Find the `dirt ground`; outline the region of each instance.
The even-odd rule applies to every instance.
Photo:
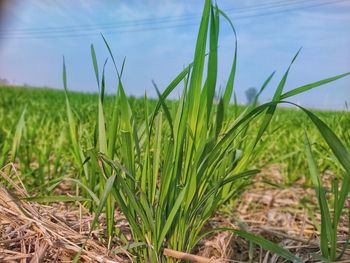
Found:
[[[43,205],[23,200],[28,194],[22,184],[13,182],[18,175],[13,166],[9,174],[1,171],[2,178],[14,187],[10,190],[0,184],[0,262],[71,262],[77,253],[81,253],[81,261],[88,262],[129,262],[134,261],[132,255],[122,248],[117,240],[112,240],[109,245],[99,239],[99,232],[104,230],[103,217],[99,228],[89,235],[92,215],[80,205],[71,205],[61,202]],[[303,182],[297,182],[291,186],[282,188],[277,186],[281,181],[281,172],[278,166],[271,166],[260,173],[255,184],[243,194],[238,203],[228,204],[209,221],[208,227],[226,226],[240,228],[264,237],[288,249],[306,262],[317,262],[312,255],[319,252],[318,245],[318,233],[316,225],[320,218],[316,208],[317,203],[315,199],[313,189],[305,189]],[[287,262],[277,256],[249,243],[243,239],[227,232],[223,232],[212,236],[200,242],[194,254],[207,258],[212,262]],[[348,234],[348,226],[345,216],[339,228],[339,249],[344,243]],[[117,211],[116,219],[121,230],[127,232],[128,226],[123,217]],[[341,262],[350,262],[350,249],[346,249]]]

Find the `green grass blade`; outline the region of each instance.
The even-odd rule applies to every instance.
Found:
[[[101,97],[99,97],[98,102],[98,133],[99,145],[100,149],[99,149],[101,153],[107,154],[107,141],[105,124],[105,120],[104,116],[103,107],[101,99]]]
[[[234,87],[235,75],[236,75],[237,59],[237,48],[238,50],[237,42],[237,38],[236,31],[232,22],[230,18],[221,10],[219,10],[221,16],[222,15],[224,17],[229,24],[233,31],[235,39],[234,46],[234,56],[228,81],[227,82],[225,90],[223,100],[224,100],[224,104],[225,110],[228,106],[228,105],[230,102]]]
[[[107,58],[104,63],[103,68],[102,74],[101,87],[101,101],[103,105],[105,93],[105,67],[108,61],[108,58]]]
[[[304,108],[300,107],[301,108],[305,111],[312,121],[316,126],[327,143],[333,152],[334,154],[342,165],[349,176],[350,176],[350,155],[347,149],[334,132],[320,119],[313,113],[310,111]]]
[[[13,140],[11,152],[11,157],[13,161],[15,161],[19,147],[21,140],[25,127],[25,119],[26,107],[25,107],[22,112],[18,122],[16,126],[16,128]]]
[[[66,93],[68,92],[67,87],[67,78],[66,67],[65,62],[65,58],[63,55],[63,64],[62,77],[63,81],[64,89]]]
[[[273,77],[275,73],[275,70],[274,73],[273,71],[265,81],[257,94],[254,100],[254,103],[252,104],[256,105],[258,102],[260,96],[265,89],[268,85]]]
[[[187,187],[186,187],[184,188],[183,188],[177,198],[175,203],[170,212],[167,219],[166,220],[162,230],[159,237],[158,238],[157,249],[158,251],[161,247],[167,233],[171,227],[174,222],[174,219],[184,199],[185,195],[187,191]]]
[[[342,74],[336,76],[325,79],[299,87],[287,92],[282,95],[281,94],[281,99],[285,99],[295,95],[299,94],[308,90],[310,90],[319,86],[324,85],[339,79],[344,77],[350,75],[350,72]]]
[[[156,85],[155,87],[156,91],[163,110],[167,120],[170,127],[171,135],[172,139],[174,137],[173,132],[174,131],[173,127],[173,123],[171,115],[169,110],[164,100],[157,87]]]
[[[306,153],[309,166],[310,175],[315,189],[319,204],[321,212],[321,240],[320,245],[322,253],[325,257],[329,258],[329,250],[328,245],[331,241],[333,232],[332,225],[331,217],[326,198],[326,193],[322,186],[320,178],[320,174],[313,156],[311,149],[311,146],[307,135],[305,132],[305,139]]]
[[[293,58],[287,70],[283,76],[274,94],[272,101],[279,101],[288,77],[291,67],[300,53],[301,49],[299,49]],[[269,107],[265,115],[265,117],[256,137],[253,147],[255,147],[258,141],[259,141],[263,134],[266,130],[269,124],[276,109],[276,105],[271,105],[273,106]]]
[[[107,180],[104,187],[104,190],[100,199],[100,202],[98,206],[95,211],[95,215],[93,220],[91,224],[90,235],[94,228],[102,211],[102,210],[105,206],[107,199],[109,196],[112,190],[116,177],[115,173],[114,175],[110,176]]]
[[[217,78],[217,70],[218,56],[217,52],[218,48],[219,24],[219,20],[217,15],[218,11],[217,7],[211,9],[210,30],[209,39],[209,55],[208,59],[207,80],[206,89],[207,95],[206,93],[207,101],[207,119],[209,119],[213,102],[214,97]]]
[[[155,137],[154,148],[153,153],[154,151],[153,159],[153,163],[152,180],[149,180],[152,182],[151,189],[151,204],[154,204],[155,201],[157,184],[158,174],[160,171],[161,160],[162,146],[162,123],[163,125],[162,118],[162,114],[160,114],[159,116],[158,114],[158,119],[156,120],[155,133]]]
[[[201,92],[203,76],[203,71],[206,53],[206,47],[208,27],[209,20],[211,7],[211,0],[206,0],[204,6],[200,26],[198,33],[196,45],[195,50],[193,66],[188,93],[188,102],[190,121],[189,125],[193,133],[195,133],[197,125],[197,120],[199,112],[200,106]]]
[[[350,154],[347,149],[332,130],[321,120],[314,114],[304,108],[300,107],[304,110],[309,117],[316,126],[321,134],[336,157],[345,170],[345,174],[340,192],[339,191],[338,207],[341,209],[334,211],[334,221],[337,222],[339,221],[341,215],[340,211],[344,206],[345,201],[349,193],[350,189]]]
[[[223,125],[224,117],[224,102],[222,98],[221,98],[219,102],[216,114],[215,131],[215,135],[217,139],[219,135]]]
[[[76,123],[72,110],[68,96],[67,79],[66,67],[65,63],[65,59],[63,56],[63,74],[62,74],[65,93],[66,108],[68,120],[70,136],[71,141],[75,158],[77,163],[81,164],[82,162],[81,153],[78,140],[76,125]]]
[[[272,252],[286,259],[296,263],[302,263],[302,260],[287,250],[273,243],[272,242],[261,237],[256,236],[247,232],[239,230],[234,230],[233,232],[238,235],[262,247],[262,248]]]
[[[103,34],[101,32],[101,35],[105,44],[112,59],[113,64],[115,69],[118,76],[118,79],[121,79],[122,74],[124,66],[125,60],[124,58],[123,65],[120,73],[119,71],[115,61],[113,54],[109,45]]]
[[[93,44],[91,44],[91,54],[94,70],[97,83],[99,91],[100,91],[100,84],[99,75],[98,66],[95,50]]]
[[[294,255],[289,251],[285,249],[280,246],[273,243],[272,242],[261,237],[259,237],[245,231],[235,229],[231,228],[215,228],[217,229],[212,229],[202,234],[198,239],[198,241],[203,239],[205,237],[212,233],[216,232],[229,231],[235,234],[240,236],[245,239],[254,243],[260,246],[264,249],[272,252],[285,259],[295,263],[304,263],[301,259]]]
[[[180,72],[171,82],[162,93],[162,99],[165,100],[170,94],[179,84],[180,82],[184,80],[191,70],[193,63],[192,63],[189,65]],[[159,99],[154,109],[150,123],[150,129],[152,129],[154,120],[160,109],[162,105],[162,103]]]

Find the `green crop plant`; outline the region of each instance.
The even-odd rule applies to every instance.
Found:
[[[22,175],[21,179],[25,183],[27,190],[37,192],[49,194],[47,185],[52,179],[73,177],[82,166],[74,162],[71,149],[71,141],[67,127],[67,116],[65,106],[65,91],[43,88],[20,87],[12,88],[0,86],[0,148],[3,164],[14,160],[10,156],[16,128],[25,105],[26,104],[25,123],[18,149],[15,162]],[[300,111],[294,109],[280,108],[276,113],[263,138],[264,143],[259,143],[255,151],[255,158],[250,162],[259,169],[273,164],[281,167],[283,185],[289,185],[299,179],[304,180],[303,175],[307,167],[307,163],[302,153],[304,150],[303,143],[298,140],[303,136],[303,129],[311,131],[312,124],[307,121],[307,117]],[[69,98],[77,124],[77,129],[83,132],[80,142],[85,152],[88,146],[95,128],[98,94],[80,93],[69,91]],[[347,144],[350,130],[349,112],[331,111],[315,111],[340,137]],[[321,172],[330,169],[335,170],[340,168],[336,163],[336,158],[325,151],[325,143],[320,140],[317,132],[309,133],[310,139],[315,142],[313,151]],[[128,98],[137,125],[141,125],[144,118],[144,100],[140,98]],[[110,122],[114,97],[107,94],[104,98],[104,107],[107,123]],[[234,104],[227,108],[227,118],[235,118],[246,109],[246,106]],[[252,125],[246,135],[252,140],[258,129],[258,125]],[[167,100],[170,111],[174,110],[178,100]],[[148,99],[149,107],[152,111],[156,104],[155,99]],[[307,178],[307,184],[312,182]]]
[[[322,255],[321,260],[328,262],[338,260],[341,258],[347,246],[348,246],[349,238],[344,245],[342,252],[337,254],[338,245],[337,243],[338,227],[342,214],[345,209],[345,202],[349,194],[350,188],[350,154],[347,148],[327,125],[311,113],[308,113],[328,145],[331,149],[338,162],[342,168],[340,179],[335,179],[332,183],[331,191],[326,190],[322,183],[322,178],[313,155],[310,142],[305,132],[305,141],[307,158],[308,160],[310,173],[313,185],[314,186],[321,214],[320,247]],[[350,220],[350,210],[348,209],[348,220]],[[331,208],[333,208],[333,212],[331,212]]]
[[[350,115],[348,111],[344,111],[340,114],[335,116],[330,121],[332,125],[331,126],[336,128],[331,129],[337,134],[338,134],[339,138],[347,149],[350,150]],[[343,172],[343,168],[339,164],[338,160],[334,154],[330,154],[326,147],[321,147],[317,144],[316,151],[316,159],[318,159],[318,163],[320,163],[333,171],[339,176]],[[315,153],[315,146],[313,151]],[[320,168],[321,172],[324,170]],[[324,158],[320,158],[321,155]]]
[[[25,126],[25,115],[26,109],[25,107],[21,114],[15,129],[14,134],[12,140],[12,145],[9,141],[8,138],[3,138],[2,149],[0,159],[0,167],[2,167],[8,162],[15,162],[18,152],[22,137],[24,132]],[[7,133],[10,135],[13,133]]]
[[[115,222],[113,217],[115,204],[125,216],[129,224],[134,244],[139,244],[132,249],[140,261],[173,261],[163,257],[162,252],[165,247],[190,253],[200,240],[214,231],[227,230],[232,231],[292,261],[300,262],[300,260],[287,251],[267,241],[240,230],[228,229],[212,229],[203,233],[203,228],[215,211],[228,200],[239,196],[257,170],[249,170],[251,163],[262,150],[261,138],[267,130],[277,107],[285,99],[348,75],[348,73],[306,85],[283,93],[284,88],[291,66],[300,52],[296,54],[277,87],[272,101],[261,105],[257,105],[257,98],[252,105],[240,110],[236,102],[232,114],[229,107],[233,92],[237,59],[237,42],[236,38],[232,67],[223,95],[216,103],[214,99],[217,75],[219,24],[220,17],[226,20],[231,26],[236,37],[234,28],[229,18],[216,5],[212,5],[210,0],[206,0],[199,30],[193,62],[186,67],[166,88],[162,94],[155,85],[158,96],[155,106],[151,106],[150,100],[145,96],[143,104],[142,121],[138,121],[140,112],[136,113],[125,93],[122,80],[125,59],[119,71],[107,41],[103,38],[113,63],[118,79],[118,86],[112,108],[106,111],[104,73],[107,60],[104,62],[101,79],[95,49],[91,46],[92,61],[99,90],[96,119],[92,134],[84,131],[83,124],[76,119],[70,103],[67,86],[66,68],[64,62],[63,75],[66,98],[66,105],[72,149],[76,164],[81,170],[79,179],[69,179],[80,186],[85,195],[90,197],[94,201],[90,208],[96,213],[92,226],[96,225],[99,215],[104,212],[107,220],[107,234],[110,240],[114,233]],[[179,102],[168,102],[167,97],[181,82],[183,86],[183,92]],[[264,83],[258,95],[264,90],[273,76],[272,73]],[[121,232],[123,242],[128,242]]]

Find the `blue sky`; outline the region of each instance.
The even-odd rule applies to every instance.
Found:
[[[108,53],[98,32],[104,32],[119,64],[126,55],[126,64],[123,82],[128,94],[142,96],[146,90],[151,97],[155,95],[151,81],[153,78],[162,90],[180,70],[192,60],[203,1],[167,0],[124,1],[66,0],[54,1],[44,0],[8,1],[14,3],[6,9],[7,15],[0,34],[0,78],[6,78],[14,83],[62,88],[62,54],[66,57],[69,89],[73,90],[93,92],[97,91],[90,54],[90,43],[94,44],[101,68]],[[276,86],[297,50],[303,46],[301,54],[292,69],[286,86],[286,90],[331,76],[350,71],[350,0],[255,0],[239,1],[217,0],[218,4],[231,18],[236,28],[238,36],[238,59],[236,83],[236,92],[240,102],[245,102],[244,91],[250,87],[259,87],[267,76],[276,69],[277,73],[269,88],[262,97],[263,102],[271,97]],[[330,109],[343,109],[345,101],[350,101],[350,76],[341,80],[295,97],[293,101],[307,107]],[[218,86],[225,85],[233,56],[233,34],[223,20],[221,24]],[[112,94],[116,88],[116,78],[110,60],[107,65],[107,91]],[[173,94],[174,98],[180,95],[178,91]]]

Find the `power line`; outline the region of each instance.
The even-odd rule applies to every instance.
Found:
[[[21,34],[13,35],[9,35],[1,36],[0,39],[25,39],[29,38],[40,39],[45,38],[78,37],[83,36],[96,35],[96,30],[100,32],[102,31],[106,34],[140,32],[158,30],[174,28],[188,27],[193,26],[198,24],[197,22],[185,23],[184,22],[192,20],[188,19],[186,20],[182,19],[183,20],[165,22],[165,21],[161,23],[156,20],[148,20],[148,23],[139,24],[131,26],[132,25],[128,26],[132,28],[123,27],[119,30],[115,30],[103,31],[111,28],[107,27],[102,27],[95,29],[94,33],[89,30],[85,32],[70,31],[66,30],[62,32],[46,32]],[[327,5],[336,4],[336,3],[348,1],[349,0],[332,0],[334,1],[320,3],[311,5],[295,6],[295,5],[288,9],[272,10],[274,11],[263,13],[242,15],[238,16],[233,16],[233,20],[238,20],[257,17],[266,16],[290,12]],[[120,23],[119,26],[116,25],[110,29],[117,29],[121,27]],[[149,25],[149,27],[144,27],[145,25]],[[137,21],[143,21],[141,20],[134,20]],[[238,14],[235,11],[234,14]],[[306,1],[303,1],[304,4]]]
[[[77,32],[81,35],[82,31],[88,31],[97,30],[99,31],[107,29],[114,29],[122,27],[124,29],[121,31],[125,31],[125,28],[130,27],[132,28],[132,32],[134,32],[133,27],[149,25],[161,24],[170,23],[177,22],[175,21],[181,22],[193,20],[194,17],[189,15],[185,17],[183,16],[175,20],[171,17],[158,19],[146,19],[130,21],[119,23],[115,23],[105,24],[105,26],[100,25],[90,26],[90,28],[85,28],[81,25],[79,32],[78,27],[74,28],[66,28],[62,27],[60,31],[54,30],[46,31],[42,31],[34,32],[35,29],[31,29],[33,32],[23,32],[22,34],[18,34],[16,30],[3,35],[2,38],[9,37],[24,37],[28,35],[32,37],[35,35],[45,36],[60,33],[64,33],[64,34]],[[250,9],[258,10],[256,5]],[[269,6],[274,8],[282,5]],[[252,15],[248,15],[248,17],[254,17]],[[170,27],[174,27],[174,25],[170,25]],[[330,2],[325,4],[331,4]],[[317,4],[318,7],[321,4]],[[308,0],[311,1],[316,1],[314,0]],[[277,3],[282,3],[280,2],[274,2]],[[301,1],[304,3],[306,1]],[[295,4],[295,2],[290,4]],[[178,25],[181,27],[183,25]],[[304,6],[301,8],[305,8]],[[228,10],[234,10],[230,9]],[[259,8],[262,9],[264,8]],[[162,28],[164,27],[159,27]]]
[[[318,4],[311,5],[305,6],[301,6],[289,9],[281,10],[274,12],[272,12],[257,14],[254,15],[240,16],[232,19],[243,19],[247,18],[256,17],[267,16],[276,14],[287,13],[302,10],[306,9],[315,8],[328,5],[332,5],[343,2],[349,2],[349,0],[332,0],[334,1],[320,3]]]
[[[194,20],[200,17],[200,14],[188,14],[188,15],[165,17],[153,18],[148,18],[142,19],[108,23],[103,23],[96,25],[80,25],[74,26],[52,27],[31,28],[11,30],[0,30],[0,33],[4,33],[6,36],[22,34],[24,35],[31,34],[44,34],[64,33],[80,31],[87,31],[96,30],[125,27],[131,27],[143,25],[153,24],[157,24],[189,21]],[[268,2],[262,3],[258,5],[238,8],[232,8],[226,9],[226,12],[235,11],[235,13],[244,13],[254,11],[258,11],[266,9],[271,9],[281,7],[288,7],[288,6],[302,3],[304,4],[309,2],[320,1],[318,0],[296,0],[289,2],[285,0],[283,1],[278,1]]]

